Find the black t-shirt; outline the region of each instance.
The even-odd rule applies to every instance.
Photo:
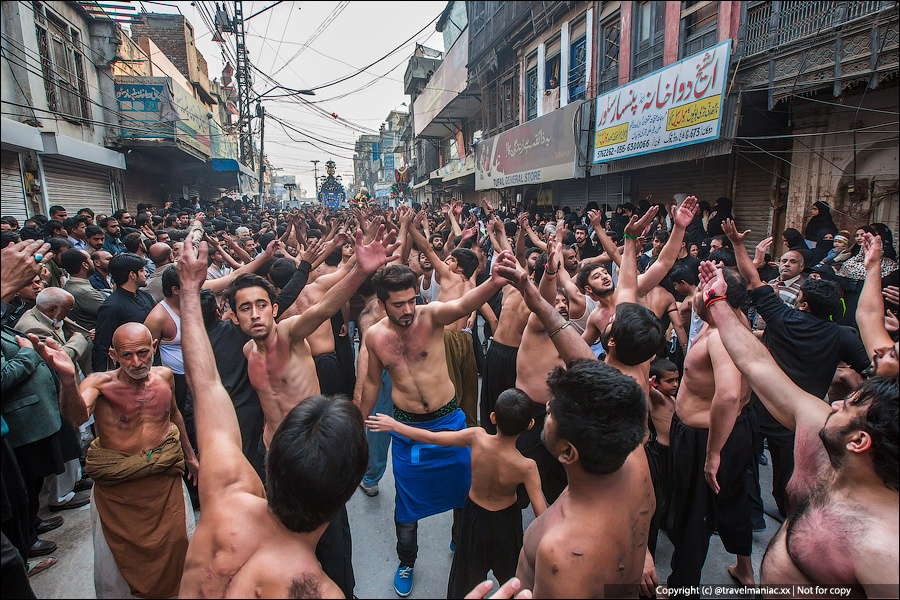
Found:
[[[862,342],[852,329],[789,307],[779,298],[772,287],[764,285],[749,292],[753,305],[765,320],[766,327],[762,340],[775,361],[794,383],[807,392],[824,399],[832,382],[838,363],[842,361],[861,374],[870,366],[870,360]]]
[[[595,257],[600,255],[601,251],[588,240],[580,247],[580,259],[582,260]]]

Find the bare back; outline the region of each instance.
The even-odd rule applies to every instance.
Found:
[[[493,338],[497,343],[517,348],[521,345],[524,332],[530,313],[520,292],[509,284],[503,290],[502,308],[498,322],[497,331],[493,333]]]
[[[390,375],[394,405],[407,412],[421,414],[432,412],[448,403],[456,394],[448,373],[444,345],[444,327],[434,322],[430,313],[437,303],[417,307],[415,317],[410,327],[400,327],[392,324],[388,318],[383,319],[371,327],[366,335],[366,344],[369,352]],[[373,363],[370,358],[369,369]]]
[[[516,387],[527,393],[534,402],[542,404],[548,404],[550,394],[546,382],[547,377],[554,367],[565,365],[553,343],[548,336],[537,316],[532,314],[528,319],[522,338],[517,356],[516,375]]]
[[[540,480],[535,461],[522,455],[516,447],[514,439],[489,434],[481,428],[475,428],[477,432],[471,445],[471,455],[472,481],[468,496],[477,504],[488,511],[500,511],[514,504],[517,500],[516,489],[519,484],[525,483],[527,488],[534,481],[540,491]]]
[[[307,341],[310,347],[312,356],[317,356],[335,351],[335,342],[330,320],[325,320],[312,334],[307,337]],[[326,290],[314,283],[305,288],[291,307],[283,313],[280,320],[301,314],[306,310],[320,302]]]
[[[268,447],[277,428],[288,413],[302,400],[320,393],[319,382],[309,343],[303,338],[292,343],[288,336],[278,330],[286,325],[274,324],[273,341],[262,344],[252,340],[244,346],[244,353],[248,361],[248,372],[251,383],[258,393],[265,418],[265,424],[263,436],[264,443]]]
[[[130,454],[135,454],[156,448],[169,432],[174,404],[174,380],[171,370],[166,367],[152,367],[149,376],[137,383],[127,378],[119,369],[91,374],[82,381],[80,388],[84,396],[97,396],[92,407],[98,436],[103,447]]]
[[[315,556],[314,550],[318,535],[311,533],[300,534],[289,531],[268,510],[266,500],[258,495],[242,492],[221,494],[219,501],[204,504],[203,518],[198,523],[187,553],[179,598],[344,598],[340,588],[325,575]]]
[[[444,276],[441,280],[438,300],[441,302],[447,302],[459,299],[467,292],[475,287],[474,283],[467,279],[462,274],[451,273],[451,277]],[[452,324],[446,326],[446,330],[451,331],[460,331],[465,328],[468,318],[468,314]]]
[[[629,456],[621,469],[590,489],[573,496],[571,484],[547,510],[531,524],[526,532],[516,576],[522,581],[522,589],[532,589],[536,598],[595,598],[629,594],[636,590],[642,575],[651,518],[655,510],[655,499],[644,449],[640,445]],[[632,586],[617,592],[608,586]]]

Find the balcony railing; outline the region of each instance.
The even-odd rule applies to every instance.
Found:
[[[894,1],[843,1],[830,3],[808,0],[786,2],[751,2],[747,10],[745,50],[743,56],[750,56],[809,37],[847,22],[879,12],[894,5]]]

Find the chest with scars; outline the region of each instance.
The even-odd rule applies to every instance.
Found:
[[[120,428],[129,428],[145,421],[154,422],[161,422],[170,420],[170,415],[172,396],[171,389],[165,381],[160,378],[151,376],[152,380],[141,386],[137,387],[127,385],[114,380],[100,386],[101,395],[99,399],[98,407],[102,414],[104,405],[108,408]]]

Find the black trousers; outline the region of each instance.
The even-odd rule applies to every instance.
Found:
[[[754,445],[761,454],[765,439],[771,458],[773,485],[772,494],[778,509],[782,517],[787,517],[789,506],[786,488],[792,476],[794,467],[794,432],[781,425],[768,411],[754,393],[752,400],[758,420],[758,431],[754,440]],[[754,465],[757,485],[750,489],[754,495],[759,495],[759,475],[758,464]],[[759,505],[763,504],[760,498]]]
[[[648,543],[651,555],[655,555],[658,533],[660,528],[668,529],[667,523],[670,503],[672,468],[670,447],[661,445],[656,439],[650,439],[645,446],[645,449],[656,499],[656,509],[651,521]]]
[[[496,426],[491,423],[490,415],[494,410],[497,399],[501,393],[508,389],[515,387],[516,379],[516,359],[518,348],[505,345],[491,340],[486,354],[482,382],[480,412],[481,426],[491,434],[497,434]]]
[[[314,357],[317,375],[320,386],[320,394],[328,396],[339,393],[340,368],[336,352],[321,354]]]
[[[7,439],[4,437],[0,439],[0,472],[3,476],[0,480],[0,502],[2,502],[2,530],[5,540],[11,543],[23,556],[27,556],[27,551],[38,539],[34,523],[30,515],[29,506],[29,492],[21,472],[15,455]]]
[[[447,598],[462,598],[478,584],[486,579],[489,570],[493,570],[494,576],[498,581],[505,582],[515,575],[519,556],[523,543],[522,512],[516,503],[500,511],[489,511],[474,503],[471,499],[467,498],[463,511],[459,542],[452,564],[449,577]]]
[[[335,355],[338,362],[339,370],[339,376],[335,393],[343,394],[352,397],[356,383],[355,362],[353,343],[349,336],[349,326],[347,335],[340,336],[340,331],[344,324],[342,313],[338,312],[331,319],[332,328],[335,344]]]
[[[3,598],[13,598],[32,599],[36,597],[30,585],[27,575],[24,558],[12,543],[7,538],[3,533],[0,537],[1,544],[0,548],[0,575],[2,575],[0,588]]]
[[[349,520],[346,507],[342,506],[323,533],[316,548],[316,556],[324,572],[334,583],[340,587],[346,598],[352,598],[355,585],[355,578],[352,563],[352,541]],[[259,452],[262,461],[261,468],[257,465],[253,465],[264,484],[266,483],[265,460],[267,451],[261,436],[259,442]]]
[[[548,505],[552,504],[561,494],[568,484],[566,472],[559,460],[548,451],[541,440],[541,434],[546,416],[546,406],[538,403],[533,403],[533,415],[535,425],[521,434],[517,440],[516,445],[522,455],[535,460],[539,471],[543,492]],[[528,506],[529,500],[523,483],[517,486],[518,506],[523,509]]]
[[[716,527],[726,552],[749,557],[752,546],[752,535],[749,494],[746,485],[746,473],[752,459],[751,426],[745,410],[738,418],[720,454],[721,460],[717,475],[720,492],[715,495],[705,480],[704,468],[709,430],[689,427],[683,424],[676,414],[673,418],[670,433],[670,444],[672,460],[672,498],[669,537],[675,547],[671,563],[672,572],[667,581],[669,587],[699,586],[703,566],[707,555],[710,537]]]

